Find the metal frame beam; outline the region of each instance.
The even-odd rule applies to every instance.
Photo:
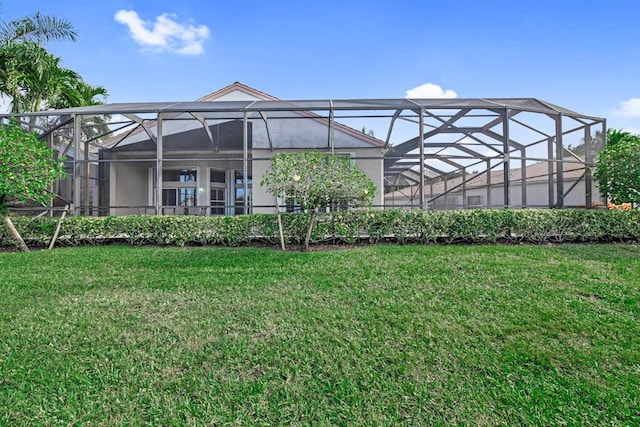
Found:
[[[81,127],[82,115],[73,115],[73,144],[74,148],[73,165],[73,183],[74,191],[73,196],[74,214],[80,213],[81,197],[81,164],[78,159],[81,151]]]
[[[533,175],[544,175],[543,171],[533,172],[527,168],[535,162],[547,162],[549,201],[550,207],[564,207],[566,196],[577,188],[573,178],[565,180],[565,174],[570,170],[585,170],[578,182],[585,182],[585,206],[593,206],[593,147],[592,130],[602,125],[606,134],[606,120],[582,115],[548,104],[530,107],[522,100],[430,100],[378,100],[294,101],[253,101],[230,104],[228,109],[219,109],[224,102],[191,104],[183,109],[181,104],[158,104],[154,108],[138,105],[93,108],[12,115],[2,115],[3,120],[14,116],[27,126],[26,118],[42,118],[46,126],[38,122],[42,139],[57,135],[66,138],[58,144],[63,155],[74,147],[74,156],[67,164],[72,166],[74,213],[89,215],[90,198],[91,166],[104,161],[95,159],[95,147],[102,148],[96,141],[109,134],[116,135],[105,148],[114,148],[133,134],[146,135],[155,145],[156,182],[155,209],[157,214],[162,214],[162,167],[171,157],[164,159],[165,132],[170,130],[167,121],[196,120],[202,125],[215,152],[219,149],[208,123],[223,116],[231,120],[242,120],[242,158],[238,145],[233,153],[216,157],[242,161],[244,198],[243,213],[250,212],[249,187],[250,161],[259,159],[249,147],[250,120],[264,120],[266,131],[261,148],[274,151],[278,142],[272,140],[273,120],[292,118],[312,120],[326,125],[327,151],[335,152],[339,147],[335,132],[346,132],[357,138],[355,131],[338,122],[343,118],[390,118],[385,140],[376,140],[383,154],[379,157],[385,167],[382,173],[384,178],[395,176],[396,182],[404,176],[404,183],[416,182],[415,190],[422,208],[427,206],[427,185],[433,184],[432,175],[456,179],[446,183],[448,195],[454,182],[459,181],[458,170],[462,173],[463,197],[468,190],[468,178],[478,176],[473,165],[486,164],[487,205],[491,205],[492,170],[502,165],[503,181],[494,186],[503,185],[503,207],[513,206],[511,193],[516,181],[522,184],[521,205],[527,206],[527,182]],[[110,131],[89,139],[83,138],[83,120],[97,114],[116,114],[125,121],[105,123]],[[399,119],[412,123],[420,130],[418,135],[394,147],[391,140]],[[585,154],[584,159],[564,147],[563,142],[576,138],[575,132],[584,136]],[[153,161],[152,147],[146,158],[122,153],[122,158],[107,160],[111,163],[133,161]],[[180,160],[212,158],[211,149],[205,148],[204,157],[197,158],[200,152],[180,157]],[[546,121],[543,127],[537,128],[533,115],[554,121],[554,132],[549,129],[551,122]],[[519,180],[510,166],[521,168]],[[280,112],[267,118],[269,111]],[[357,157],[366,160],[378,157]],[[116,128],[116,123],[127,124]],[[461,204],[466,207],[466,196]]]
[[[154,136],[149,125],[148,121],[140,117],[135,114],[131,114],[127,113],[129,114],[124,114],[122,115],[128,118],[132,121],[139,124],[144,130],[154,144],[157,144],[157,140],[156,136]],[[159,115],[162,113],[156,113]],[[159,134],[159,130],[157,130],[158,132]]]
[[[210,129],[207,124],[206,119],[203,115],[197,112],[190,112],[189,114],[201,123],[206,133],[208,138],[215,150],[216,151],[218,151],[218,147],[215,142],[212,134]]]

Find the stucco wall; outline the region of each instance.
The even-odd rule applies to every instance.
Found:
[[[110,168],[110,202],[111,206],[142,206],[147,205],[148,195],[148,168],[152,167],[153,163],[111,163]],[[110,215],[126,215],[142,213],[139,209],[129,208],[114,208],[110,210]]]

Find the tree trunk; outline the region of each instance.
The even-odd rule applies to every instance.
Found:
[[[278,208],[277,215],[277,219],[279,230],[279,234],[281,245],[281,250],[286,251],[285,241],[284,239],[283,226],[281,218],[281,214]]]
[[[277,220],[278,224],[280,241],[281,245],[281,249],[286,252],[286,249],[283,230],[283,226],[281,218],[281,212],[279,202],[279,198],[276,198],[276,204]]]
[[[9,230],[15,241],[16,245],[20,251],[25,252],[29,252],[29,248],[27,246],[19,233],[12,222],[8,214],[4,214],[3,221],[8,230]]]
[[[311,212],[308,229],[306,235],[304,245],[304,250],[305,252],[309,250],[309,246],[310,240],[311,235],[315,220],[316,212],[314,208]]]

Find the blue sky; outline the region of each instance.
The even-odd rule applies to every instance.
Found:
[[[489,97],[536,97],[588,115],[607,117],[609,126],[640,132],[640,29],[634,22],[640,14],[639,0],[580,1],[560,0],[512,1],[485,0],[359,1],[237,1],[91,0],[4,0],[0,10],[0,18],[5,21],[39,11],[72,21],[78,34],[78,42],[50,42],[48,49],[63,59],[63,65],[80,73],[88,82],[105,86],[110,94],[109,102],[168,101],[190,101],[237,81],[283,99],[368,98],[404,98],[409,90],[428,96]]]

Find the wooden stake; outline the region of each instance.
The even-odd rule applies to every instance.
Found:
[[[52,239],[48,248],[50,250],[53,248],[58,237],[62,222],[66,216],[67,212],[69,208],[69,205],[66,205],[64,210],[57,224],[54,235]]]

